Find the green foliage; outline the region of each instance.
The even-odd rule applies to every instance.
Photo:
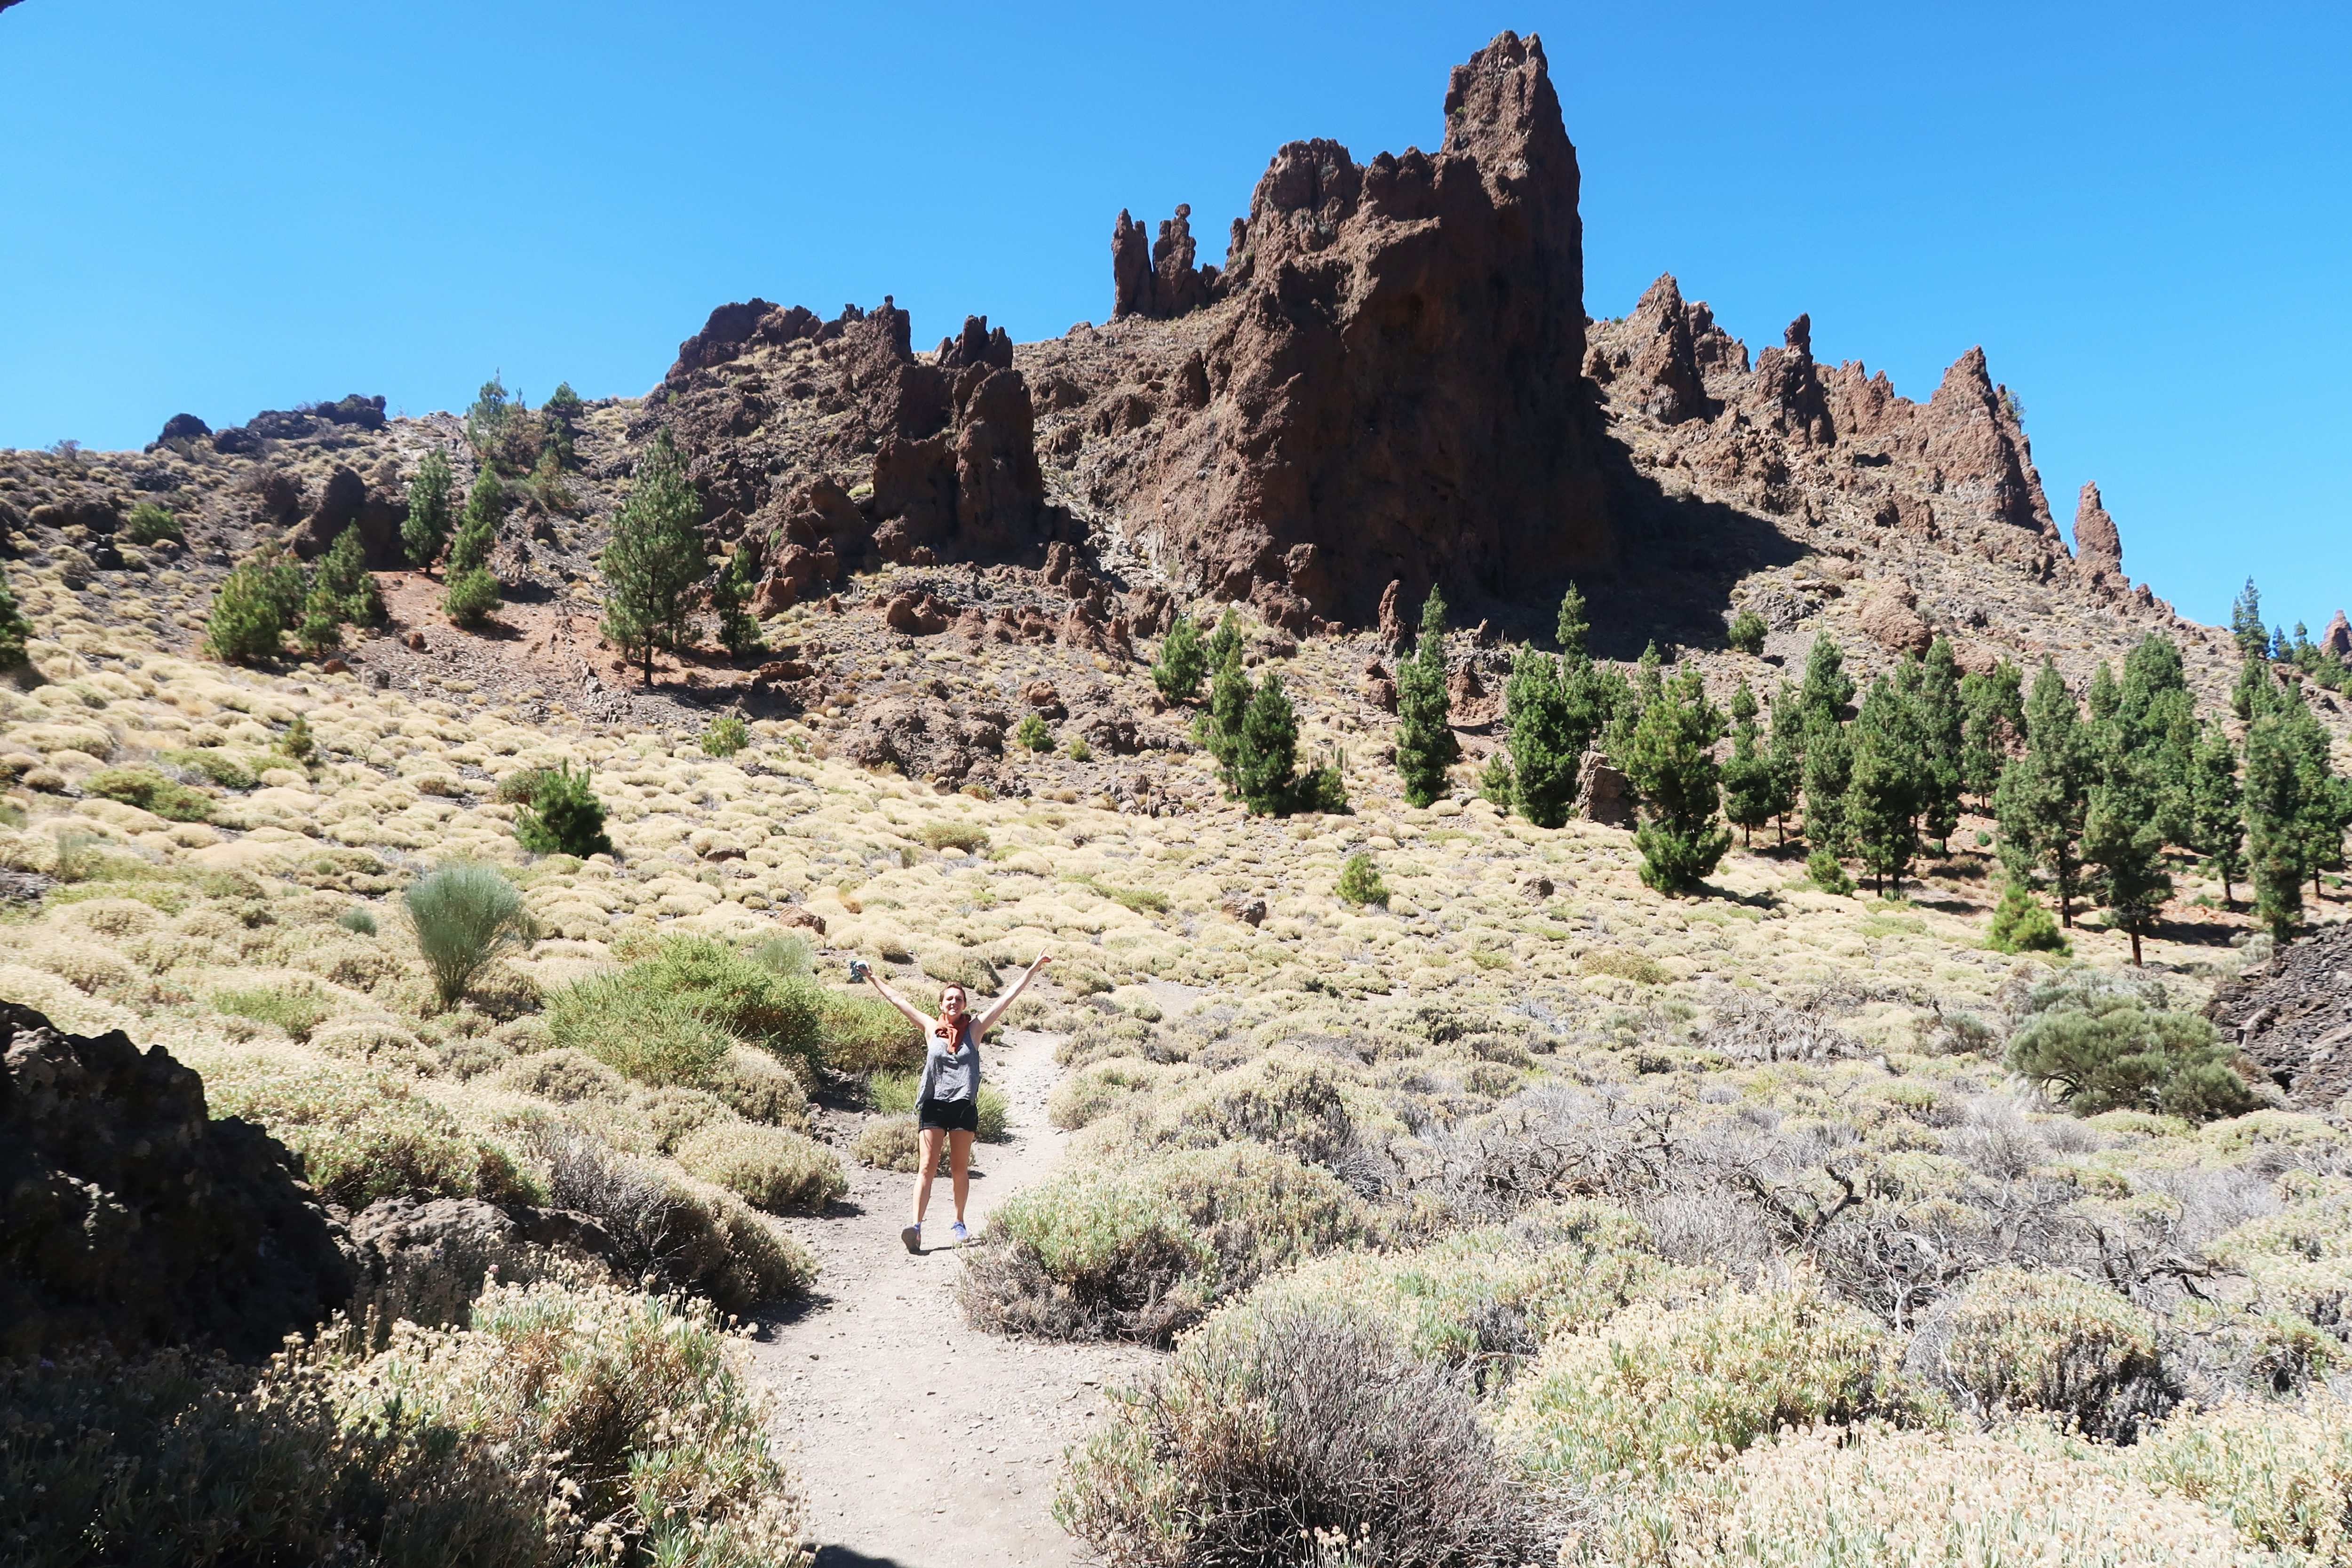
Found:
[[[920,1032],[888,1003],[862,990],[848,993],[820,987],[817,997],[821,1012],[824,1064],[829,1070],[852,1077],[881,1070],[917,1068],[923,1060],[924,1044]]]
[[[283,637],[299,609],[305,593],[299,567],[279,557],[274,547],[258,551],[230,572],[215,593],[207,618],[205,650],[226,662],[249,663],[280,655]]]
[[[2344,835],[2352,823],[2352,788],[2333,774],[2329,735],[2314,716],[2300,687],[2265,679],[2250,687],[2254,699],[2245,743],[2243,809],[2257,915],[2274,936],[2283,938],[2297,925],[2302,913],[2302,882],[2308,880],[2317,889],[2319,874],[2345,865]]]
[[[1963,715],[1963,737],[1960,767],[1962,787],[1981,803],[1992,802],[2009,760],[2023,742],[2025,729],[2021,670],[2003,658],[1988,673],[1970,672],[1960,679],[1960,694]]]
[[[1701,673],[1691,668],[1662,686],[1634,725],[1620,762],[1643,803],[1634,841],[1643,858],[1640,873],[1645,884],[1664,891],[1693,888],[1714,870],[1729,846],[1730,833],[1719,819],[1718,769],[1712,757],[1712,747],[1726,733],[1725,721],[1706,696]]]
[[[1213,665],[1208,706],[1195,720],[1192,727],[1195,736],[1216,761],[1229,796],[1237,794],[1234,766],[1247,710],[1255,689],[1241,661],[1238,629],[1230,610],[1209,643],[1213,653],[1222,647],[1223,654]]]
[[[808,942],[797,937],[778,935],[766,938],[751,951],[751,959],[776,974],[789,978],[804,978],[813,974],[814,954]]]
[[[1477,780],[1478,795],[1507,816],[1511,808],[1514,792],[1514,778],[1507,753],[1498,751],[1490,755]]]
[[[1190,702],[1198,696],[1201,683],[1208,668],[1208,654],[1196,622],[1181,611],[1176,613],[1150,670],[1152,681],[1162,698],[1171,702]]]
[[[164,540],[184,542],[184,532],[176,516],[168,509],[153,501],[141,501],[132,507],[126,519],[123,532],[130,542],[141,546],[150,546]]]
[[[652,679],[652,658],[656,650],[675,650],[691,640],[695,589],[709,570],[699,532],[700,500],[686,472],[685,461],[665,429],[639,460],[635,484],[614,520],[611,539],[600,558],[606,591],[603,634],[627,657],[640,661],[648,685]]]
[[[1759,657],[1763,652],[1768,628],[1762,617],[1752,609],[1743,608],[1735,615],[1727,628],[1727,640],[1734,650]]]
[[[2029,1000],[2030,1018],[2008,1044],[2006,1065],[2052,1094],[2077,1115],[2089,1116],[2113,1110],[2152,1110],[2196,1121],[2245,1113],[2259,1102],[2231,1065],[2236,1049],[2220,1040],[2211,1022],[2197,1015],[2165,1011],[2163,991],[2154,984],[2122,985],[2079,970],[2038,989]]]
[[[1082,763],[1091,761],[1093,756],[1090,747],[1083,735],[1073,734],[1068,740],[1065,748],[1065,753],[1070,760]]]
[[[339,620],[358,626],[372,626],[383,618],[383,605],[374,579],[366,568],[365,549],[357,523],[348,526],[321,557],[313,580],[310,603],[325,608]]]
[[[2086,1436],[2129,1444],[2174,1402],[2153,1317],[2114,1290],[2052,1269],[2000,1268],[1980,1275],[1928,1324],[1906,1354],[1906,1368],[1924,1376],[1975,1419],[1988,1424],[2026,1411],[2047,1411]]]
[[[81,784],[85,794],[126,803],[175,822],[202,822],[211,820],[215,805],[213,798],[201,791],[178,784],[150,769],[136,767],[111,767],[91,773]]]
[[[926,847],[937,852],[951,848],[969,854],[975,854],[985,850],[989,844],[989,835],[984,828],[968,822],[940,821],[926,824],[918,831],[918,837]]]
[[[1772,758],[1762,741],[1756,721],[1759,710],[1753,692],[1743,676],[1735,692],[1730,707],[1732,750],[1722,769],[1721,781],[1725,817],[1742,830],[1744,843],[1752,842],[1752,830],[1773,819],[1779,804],[1778,773]]]
[[[308,1040],[317,1026],[333,1015],[333,1004],[311,986],[303,984],[224,989],[215,993],[211,1001],[218,1013],[241,1016],[277,1026],[295,1040]]]
[[[1801,763],[1805,835],[1814,847],[1842,854],[1849,844],[1844,807],[1852,773],[1852,746],[1846,731],[1845,708],[1855,693],[1854,684],[1843,669],[1843,650],[1832,637],[1817,635],[1809,651],[1807,665],[1796,699],[1796,713],[1801,722]]]
[[[2238,774],[2238,755],[2224,728],[2209,719],[2201,724],[2192,757],[2189,786],[2190,847],[2205,858],[2211,871],[2222,879],[2225,903],[2235,904],[2232,884],[2245,876],[2243,794]]]
[[[1040,715],[1033,711],[1026,714],[1016,727],[1013,737],[1015,744],[1034,753],[1052,750],[1053,739],[1050,729]]]
[[[487,465],[480,469],[469,493],[462,521],[448,552],[443,607],[453,622],[463,626],[478,626],[502,603],[498,581],[486,565],[495,541],[495,526],[506,505],[505,492],[494,471]]]
[[[1251,815],[1286,814],[1295,805],[1297,747],[1296,716],[1278,672],[1270,670],[1253,695],[1244,714],[1233,766],[1235,787]]]
[[[454,476],[445,454],[436,447],[427,453],[407,491],[407,513],[400,530],[403,547],[410,564],[420,568],[431,565],[447,542],[453,521]]]
[[[406,889],[404,900],[420,949],[443,1007],[454,1006],[480,972],[499,953],[523,942],[529,922],[520,890],[498,868],[476,862],[452,861],[439,867]]]
[[[302,616],[295,630],[297,642],[313,659],[324,658],[341,644],[341,624],[333,605],[314,590],[305,605]]]
[[[24,666],[27,661],[27,645],[34,629],[25,616],[4,571],[0,571],[0,669],[12,669]]]
[[[1623,704],[1627,694],[1622,678],[1603,674],[1582,654],[1580,633],[1571,651],[1554,659],[1525,648],[1517,654],[1504,691],[1514,805],[1531,824],[1550,829],[1562,826],[1573,806],[1578,786],[1580,760]]]
[[[2113,925],[2129,933],[2135,965],[2141,962],[2142,937],[2152,930],[2174,888],[2163,858],[2164,837],[2145,773],[2146,752],[2137,757],[2115,750],[2120,739],[2111,739],[2109,752],[2102,758],[2103,781],[2092,790],[2085,816],[2082,849],[2084,863],[2099,869],[2099,891]]]
[[[1387,905],[1390,894],[1369,852],[1359,850],[1349,857],[1342,866],[1336,889],[1337,895],[1345,901],[1359,906]]]
[[[681,1141],[673,1155],[689,1174],[732,1191],[761,1209],[774,1212],[818,1211],[847,1193],[847,1183],[837,1156],[820,1143],[789,1130],[736,1121],[714,1121]]]
[[[1588,658],[1587,641],[1590,629],[1587,602],[1580,589],[1571,582],[1565,590],[1558,611],[1555,632],[1557,644],[1562,655],[1572,659]]]
[[[1891,888],[1895,894],[1919,849],[1918,818],[1933,789],[1916,710],[1900,694],[1895,681],[1883,675],[1873,682],[1851,729],[1852,763],[1843,815],[1847,840],[1884,895]]]
[[[1370,1220],[1358,1199],[1330,1173],[1252,1142],[1222,1147],[1156,1152],[1108,1166],[1079,1166],[1009,1196],[992,1215],[986,1246],[970,1258],[959,1291],[971,1322],[985,1330],[1059,1339],[1124,1338],[1163,1345],[1223,1300],[1241,1294],[1266,1273],[1364,1237]]]
[[[545,1007],[550,1037],[557,1046],[579,1050],[637,1082],[656,1086],[698,1087],[708,1079],[735,1042],[688,998],[654,987],[632,969],[588,976],[551,993]]]
[[[1241,658],[1243,637],[1238,616],[1230,605],[1223,613],[1204,645],[1204,662],[1206,669],[1213,673],[1221,670],[1230,662],[1237,664]]]
[[[1989,924],[1985,944],[1995,951],[2011,953],[2036,952],[2065,953],[2072,948],[2046,908],[2033,895],[2024,879],[2013,877],[2007,881]]]
[[[526,851],[535,854],[562,854],[582,857],[613,853],[613,845],[604,829],[605,811],[593,791],[591,772],[584,768],[575,775],[565,762],[555,769],[533,770],[529,804],[518,810],[515,820],[518,841]]]
[[[741,718],[733,714],[719,714],[712,716],[698,740],[699,747],[709,755],[722,759],[731,757],[743,751],[750,742],[749,727]]]
[[[881,1113],[913,1115],[918,1110],[919,1072],[883,1072],[870,1075],[867,1092],[875,1109]],[[977,1138],[982,1142],[1001,1142],[1010,1140],[1009,1103],[1002,1093],[992,1086],[982,1084],[976,1107]]]
[[[759,623],[748,611],[758,580],[759,553],[753,535],[748,531],[713,580],[709,596],[711,610],[719,617],[718,637],[731,658],[741,658],[763,650],[764,645]]]
[[[448,574],[442,603],[444,613],[457,626],[468,627],[479,626],[503,603],[499,581],[488,570],[478,567]]]
[[[341,928],[357,934],[373,937],[377,934],[377,922],[373,912],[364,907],[353,906],[338,916],[335,923]]]
[[[2243,658],[2250,662],[2268,658],[2270,638],[2262,617],[2260,594],[2250,576],[2233,604],[2230,622],[2232,637]]]
[[[1846,872],[1836,852],[1827,847],[1815,847],[1809,852],[1806,862],[1808,877],[1816,889],[1835,897],[1851,897],[1856,885]]]
[[[2083,892],[2081,841],[2091,790],[2097,778],[2097,759],[2074,700],[2052,661],[2046,659],[2035,680],[2026,710],[2027,749],[2006,768],[1995,800],[2002,832],[2002,853],[2016,876],[2031,866],[2049,871],[2057,895],[2062,926],[2071,926],[2073,903]]]
[[[1395,755],[1406,801],[1416,807],[1428,807],[1446,792],[1446,770],[1459,756],[1459,744],[1450,726],[1450,700],[1444,648],[1445,606],[1439,590],[1433,586],[1424,605],[1415,652],[1399,662],[1397,676],[1399,721],[1396,731]]]
[[[1963,792],[1966,743],[1966,711],[1956,653],[1948,638],[1939,636],[1932,641],[1924,660],[1915,662],[1907,658],[1897,667],[1898,684],[1920,754],[1917,776],[1921,786],[1920,833],[1948,850],[1949,837],[1959,822]]]
[[[306,717],[299,712],[293,716],[287,728],[272,743],[272,752],[297,764],[309,764],[316,751],[316,742]]]
[[[356,1211],[381,1198],[480,1197],[489,1202],[538,1201],[541,1196],[510,1152],[467,1131],[448,1110],[416,1091],[415,1078],[404,1073],[329,1063],[299,1066],[273,1061],[207,1072],[205,1085],[208,1110],[215,1117],[235,1116],[265,1127],[302,1159],[305,1178],[326,1198]]]

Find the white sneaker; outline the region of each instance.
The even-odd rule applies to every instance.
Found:
[[[950,1234],[956,1245],[961,1245],[969,1241],[969,1234],[965,1225],[960,1221],[953,1224]]]

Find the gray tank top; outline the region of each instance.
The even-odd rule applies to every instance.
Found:
[[[943,1040],[937,1032],[936,1024],[927,1034],[927,1055],[919,1091],[919,1098],[944,1101],[975,1100],[982,1078],[978,1042],[972,1036],[972,1022],[968,1016],[960,1022],[955,1041]]]

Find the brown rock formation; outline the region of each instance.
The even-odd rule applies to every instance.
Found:
[[[2324,650],[2340,658],[2352,658],[2352,622],[2347,622],[2346,612],[2338,608],[2322,636],[2320,645]]]
[[[1859,616],[1864,630],[1889,652],[1924,654],[1933,639],[1931,631],[1916,612],[1916,595],[1907,584],[1896,580],[1879,584],[1863,602]]]
[[[1434,156],[1413,149],[1360,165],[1336,142],[1297,142],[1281,149],[1258,184],[1229,261],[1221,321],[1201,348],[1207,405],[1154,409],[1160,433],[1128,514],[1160,562],[1189,589],[1252,599],[1277,625],[1370,622],[1391,580],[1416,601],[1434,578],[1457,598],[1522,593],[1612,553],[1581,367],[1584,345],[1579,174],[1538,41],[1505,33],[1452,73],[1444,143]]]
[[[2096,588],[2117,591],[2129,586],[2122,570],[2122,555],[2119,533],[2114,521],[2104,507],[2096,484],[2086,482],[2080,492],[2074,523],[2074,563],[2077,572]]]
[[[1711,409],[1698,366],[1689,309],[1684,303],[1673,276],[1662,275],[1642,297],[1630,321],[1640,344],[1627,370],[1627,383],[1643,411],[1668,425],[1707,417]]]
[[[352,1273],[324,1208],[300,1177],[299,1161],[259,1129],[236,1120],[210,1121],[199,1076],[157,1047],[142,1052],[120,1030],[89,1039],[65,1034],[30,1008],[0,1003],[0,1355],[33,1355],[78,1341],[104,1338],[124,1352],[163,1343],[199,1343],[253,1359],[273,1352],[288,1332],[307,1332],[352,1297]]]
[[[1144,226],[1134,222],[1124,208],[1118,216],[1113,236],[1114,319],[1131,316],[1167,320],[1206,306],[1221,296],[1217,268],[1193,266],[1197,248],[1190,232],[1190,205],[1179,204],[1173,217],[1160,223],[1158,239],[1147,247]]]

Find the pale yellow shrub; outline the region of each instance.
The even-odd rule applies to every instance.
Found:
[[[2003,1269],[1986,1273],[1924,1323],[1906,1354],[1906,1370],[1944,1390],[1958,1406],[1982,1421],[2032,1409],[2052,1412],[2090,1435],[2129,1441],[2144,1419],[2162,1414],[2171,1402],[2153,1317],[2108,1289],[2049,1270]]]
[[[775,1212],[820,1208],[846,1193],[847,1184],[837,1156],[824,1146],[791,1131],[743,1122],[716,1121],[682,1140],[674,1155],[688,1173],[730,1190],[761,1208]]]

